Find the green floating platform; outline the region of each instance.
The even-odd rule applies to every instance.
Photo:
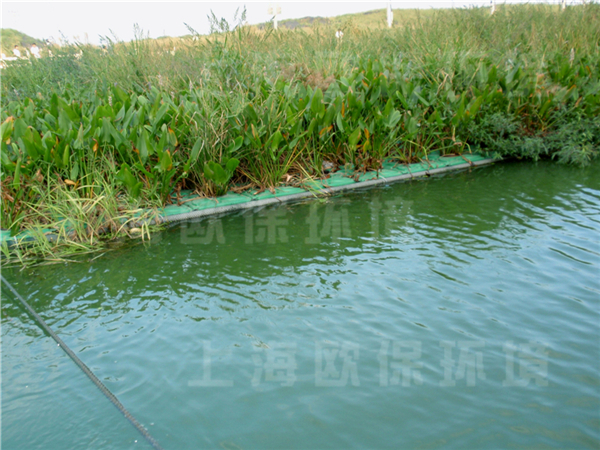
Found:
[[[468,154],[457,156],[443,156],[433,151],[426,160],[412,164],[385,162],[381,170],[368,172],[357,175],[343,169],[331,174],[327,179],[310,181],[302,187],[279,187],[273,191],[249,191],[239,194],[231,192],[223,196],[215,198],[204,198],[195,196],[189,191],[180,192],[181,205],[172,204],[160,209],[157,221],[161,223],[181,221],[233,211],[298,200],[321,195],[328,195],[341,191],[391,183],[397,181],[463,169],[493,163],[494,159],[478,154]],[[11,237],[10,231],[2,230],[0,237],[0,242],[6,242],[9,246],[34,240],[34,236],[26,232]],[[44,230],[44,234],[51,240],[57,238],[56,230]]]
[[[436,151],[429,155],[427,160],[408,165],[390,162],[384,162],[382,170],[363,173],[358,176],[343,170],[332,173],[327,179],[310,181],[302,187],[284,187],[276,188],[274,192],[266,191],[250,191],[240,194],[232,193],[216,198],[199,198],[192,200],[189,193],[182,193],[183,202],[180,206],[170,205],[162,209],[160,217],[161,222],[175,222],[233,211],[298,200],[321,195],[327,195],[344,190],[360,188],[377,185],[454,170],[458,170],[493,163],[494,159],[478,154],[467,154],[459,156],[441,156]]]

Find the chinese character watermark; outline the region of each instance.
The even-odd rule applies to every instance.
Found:
[[[506,354],[506,378],[503,382],[503,386],[520,387],[528,386],[532,379],[537,386],[548,386],[548,364],[547,355],[548,357],[547,345],[537,342],[531,341],[528,343],[517,345],[510,341],[503,346],[503,350]],[[515,359],[519,367],[519,376],[517,377],[515,373]]]
[[[297,349],[297,345],[290,343],[276,343],[267,345],[270,348],[255,348],[255,352],[262,352],[266,354],[266,361],[257,353],[252,356],[255,367],[254,374],[251,382],[252,386],[259,386],[264,374],[264,380],[268,382],[279,382],[283,386],[292,386],[296,380],[295,371],[297,367],[295,356]]]
[[[251,213],[246,215],[245,230],[245,243],[248,244],[267,242],[269,244],[274,244],[277,242],[288,243],[287,227],[289,223],[288,219],[283,218],[286,214],[286,210],[282,208],[271,208],[256,214]]]
[[[322,221],[320,221],[319,204],[314,203],[310,205],[309,215],[306,220],[308,227],[309,235],[305,240],[305,244],[319,244],[322,238],[326,238],[338,239],[343,236],[348,238],[352,235],[348,211],[346,208],[340,209],[336,209],[335,204],[331,203],[327,204],[324,208],[322,216]]]
[[[212,379],[212,357],[215,356],[231,355],[231,349],[217,350],[211,350],[211,341],[203,341],[203,377],[199,380],[192,380],[188,381],[188,386],[195,387],[232,387],[234,383],[232,380],[218,380]]]
[[[416,385],[422,385],[423,381],[421,373],[422,363],[414,362],[421,358],[421,342],[417,341],[394,341],[392,344],[392,362],[388,364],[388,357],[390,341],[383,340],[378,356],[380,368],[380,386],[397,385],[402,381],[402,386],[406,387],[410,386],[412,381]],[[391,368],[391,376],[389,373]]]
[[[378,352],[375,348],[367,356],[377,359],[379,366],[379,387],[398,386],[406,387],[423,385],[425,370],[422,341],[413,340],[382,340]],[[315,387],[328,387],[360,386],[359,363],[361,350],[359,344],[347,341],[320,341],[315,343],[314,360]],[[507,387],[548,386],[548,344],[532,341],[519,344],[508,341],[502,346],[505,356],[505,378],[501,384]],[[439,364],[443,369],[443,378],[438,382],[441,387],[476,386],[478,380],[487,380],[484,368],[484,357],[485,341],[442,341],[438,344],[443,350],[443,357]],[[251,385],[256,387],[265,382],[278,383],[284,387],[292,387],[298,380],[296,373],[298,369],[297,355],[298,347],[297,343],[270,343],[262,347],[254,347],[251,359],[254,365]],[[214,375],[213,361],[232,354],[230,348],[212,350],[210,341],[202,341],[202,369],[201,378],[187,382],[189,386],[208,387],[232,387],[234,382]],[[429,360],[434,355],[428,354]]]
[[[486,378],[483,365],[483,353],[472,349],[485,347],[485,342],[481,341],[441,341],[440,346],[444,348],[444,358],[440,364],[444,370],[444,380],[440,381],[440,386],[456,386],[456,380],[466,379],[466,386],[476,386],[476,379],[485,380]],[[458,362],[455,362],[452,356],[452,349],[457,346],[459,350]]]
[[[371,230],[372,236],[376,238],[380,237],[381,225],[381,216],[383,213],[383,225],[384,233],[387,234],[402,225],[407,226],[409,223],[412,201],[407,201],[400,198],[395,198],[381,202],[378,196],[374,196],[369,203],[370,212]]]
[[[357,363],[359,356],[359,345],[354,343],[348,342],[339,343],[335,342],[317,342],[315,352],[315,385],[318,387],[339,387],[346,386],[349,380],[353,386],[360,386]]]
[[[222,219],[220,218],[211,218],[198,223],[194,223],[190,224],[185,222],[181,224],[181,242],[184,244],[189,244],[193,245],[198,244],[211,244],[215,241],[220,244],[225,244],[225,238],[223,230]]]

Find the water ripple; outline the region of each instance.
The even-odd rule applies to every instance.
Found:
[[[247,222],[256,212],[219,217],[225,239],[207,244],[189,238],[203,222],[173,227],[147,246],[133,247],[86,264],[44,268],[6,274],[86,363],[167,448],[397,448],[423,448],[594,447],[600,440],[597,413],[600,402],[597,356],[599,349],[600,187],[590,172],[557,165],[509,163],[481,170],[410,182],[333,198],[321,203],[309,202],[285,206],[288,222],[284,241],[246,243]],[[99,448],[113,448],[99,437],[107,432],[112,442],[130,442],[121,417],[94,395],[99,394],[14,303],[2,299],[3,447],[33,448],[47,441],[59,448],[84,448],[61,427],[59,407],[68,409],[82,439]],[[388,212],[372,208],[390,199],[400,205]],[[305,219],[316,212],[317,243]],[[95,418],[93,408],[100,408],[102,419],[77,420],[77,414]],[[337,216],[340,229],[321,226]],[[350,236],[344,234],[343,218],[348,216]],[[265,208],[258,212],[263,219],[276,209]]]

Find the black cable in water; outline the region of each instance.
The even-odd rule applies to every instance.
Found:
[[[156,450],[163,450],[160,445],[149,433],[128,411],[120,402],[116,397],[75,354],[52,330],[45,322],[35,311],[19,294],[7,280],[0,274],[1,279],[13,294],[23,305],[31,315],[38,323],[44,331],[48,333],[67,354],[102,392],[117,408]]]

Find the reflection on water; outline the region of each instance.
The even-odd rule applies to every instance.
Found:
[[[600,445],[599,276],[600,183],[597,178],[598,164],[585,170],[549,164],[505,163],[496,166],[296,204],[286,204],[177,225],[155,237],[151,243],[114,251],[93,262],[4,272],[22,294],[165,448],[462,448],[559,447],[596,448]],[[4,298],[2,309],[2,448],[88,448],[91,441],[99,448],[126,448],[138,438],[135,431],[19,308],[10,298]],[[64,420],[61,407],[71,412]]]

